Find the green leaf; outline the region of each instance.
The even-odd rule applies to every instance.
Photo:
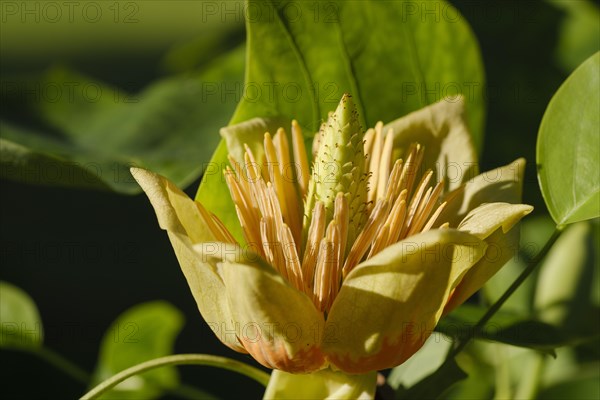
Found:
[[[579,368],[577,372],[571,376],[563,377],[562,381],[546,388],[541,391],[538,397],[540,399],[596,399],[600,398],[600,386],[598,383],[600,380],[600,366],[597,362],[584,368]]]
[[[600,216],[600,171],[598,167],[600,160],[600,136],[599,132],[600,120],[600,51],[584,62],[561,86],[548,105],[540,127],[537,145],[538,178],[544,199],[552,217],[557,224],[562,225],[593,218]]]
[[[484,358],[485,349],[491,347],[491,343],[471,342],[469,346],[462,352],[457,355],[456,360],[460,368],[465,371],[468,377],[454,385],[444,394],[443,398],[448,400],[483,399],[491,399],[494,391],[495,381],[494,383],[495,368]]]
[[[484,118],[484,102],[482,96],[484,72],[477,42],[464,18],[447,2],[437,1],[427,5],[408,1],[382,2],[377,1],[279,2],[262,2],[251,0],[248,4],[248,57],[245,87],[247,95],[241,101],[230,123],[234,124],[256,117],[280,117],[298,120],[308,138],[317,130],[330,111],[334,111],[344,92],[352,94],[359,111],[360,122],[363,127],[373,126],[378,121],[389,122],[432,103],[447,95],[463,93],[467,103],[468,119],[475,143],[481,148]],[[208,208],[220,218],[236,214],[230,202],[220,200],[229,197],[228,189],[217,173],[213,178],[205,177],[196,197],[199,201],[212,197],[219,199],[219,204]],[[227,165],[226,150],[221,145],[213,157],[211,165]],[[426,16],[425,7],[435,8],[435,15]]]
[[[468,377],[463,370],[459,367],[454,358],[449,358],[433,373],[413,386],[408,389],[400,387],[396,393],[396,399],[435,399],[440,397],[455,384]]]
[[[274,96],[265,96],[265,88],[256,102],[248,98],[240,104],[235,116],[236,122],[254,117],[284,116],[297,119],[301,125],[316,130],[329,111],[333,111],[345,91],[352,94],[367,125],[372,127],[379,120],[388,122],[439,100],[446,94],[467,93],[468,82],[478,85],[483,83],[483,69],[476,40],[464,18],[449,4],[443,1],[436,1],[429,6],[437,11],[434,18],[425,18],[426,6],[407,1],[391,2],[366,1],[358,2],[265,2],[250,0],[248,6],[258,11],[247,23],[249,39],[249,59],[247,81],[263,86],[270,81],[279,85],[273,91]],[[475,142],[480,144],[483,118],[482,97],[473,95],[467,98]],[[272,54],[278,54],[278,63],[272,63]],[[292,91],[294,87],[299,89],[297,98]]]
[[[541,250],[546,241],[550,238],[556,226],[548,215],[534,217],[529,217],[521,221],[520,226],[521,230],[519,252],[516,254],[485,284],[483,292],[488,304],[493,304],[499,299],[509,286],[513,283],[526,267],[526,263]],[[533,279],[527,279],[513,294],[502,307],[501,310],[513,312],[525,316],[531,315],[536,281]]]
[[[97,366],[93,375],[92,386],[127,368],[145,361],[172,353],[175,340],[183,325],[183,315],[169,303],[158,301],[145,303],[135,306],[126,311],[118,317],[105,334],[102,342]],[[165,388],[174,388],[178,383],[178,375],[174,366],[154,370],[131,378],[121,383],[103,398],[134,399],[149,399],[159,397]]]
[[[123,193],[136,193],[141,190],[129,172],[129,166],[134,165],[147,168],[167,177],[181,187],[185,187],[198,177],[207,164],[210,154],[219,141],[218,131],[227,121],[233,110],[241,86],[234,84],[242,79],[244,59],[243,48],[239,48],[216,60],[200,73],[165,79],[153,84],[139,94],[130,94],[64,69],[53,69],[39,85],[44,88],[55,88],[57,92],[46,95],[36,107],[40,115],[51,131],[56,131],[58,135],[32,131],[5,123],[1,123],[2,137],[0,144],[0,177],[41,184],[108,189]],[[237,88],[236,93],[225,92],[231,87]]]
[[[554,245],[546,257],[539,274],[535,299],[535,306],[541,319],[546,322],[561,325],[565,323],[569,313],[578,314],[583,307],[577,307],[575,302],[580,286],[580,282],[584,276],[587,254],[586,238],[590,231],[588,223],[582,222],[570,226]],[[582,299],[583,301],[588,303],[589,299]]]
[[[420,350],[416,353],[404,363],[392,369],[386,381],[392,388],[397,389],[401,386],[410,387],[428,375],[432,373],[441,366],[452,345],[452,340],[443,334],[433,333],[427,340]]]
[[[43,329],[41,319],[37,308],[34,302],[29,295],[19,288],[7,282],[0,281],[0,321],[1,325],[0,334],[0,348],[37,348],[41,347],[43,340]]]

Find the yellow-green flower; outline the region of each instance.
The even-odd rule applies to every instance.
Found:
[[[393,367],[405,361],[420,348],[442,316],[472,295],[514,254],[519,240],[515,224],[533,208],[519,203],[524,160],[477,176],[477,161],[465,123],[462,100],[444,100],[385,125],[380,123],[365,133],[359,125],[357,110],[347,94],[316,135],[311,173],[301,129],[294,120],[289,138],[282,128],[272,136],[266,132],[266,120],[255,119],[223,130],[230,154],[230,166],[223,172],[246,240],[239,243],[219,219],[164,178],[146,170],[132,169],[133,175],[150,198],[162,228],[166,230],[201,313],[220,340],[236,351],[247,352],[266,367],[292,373],[307,373],[327,369],[357,374]]]

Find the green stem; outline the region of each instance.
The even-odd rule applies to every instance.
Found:
[[[95,399],[121,382],[132,376],[160,367],[172,365],[198,365],[218,367],[240,373],[266,386],[269,380],[270,375],[258,369],[238,361],[216,356],[199,354],[182,354],[180,355],[173,355],[150,360],[134,366],[122,371],[101,383],[84,395],[80,400],[88,400]]]
[[[454,357],[464,349],[471,339],[479,335],[487,323],[493,316],[504,304],[510,297],[531,274],[537,267],[549,252],[553,245],[562,233],[562,228],[557,228],[539,253],[532,259],[524,270],[503,294],[488,310],[481,318],[473,328],[472,334],[460,341],[456,348],[451,352],[450,356]]]

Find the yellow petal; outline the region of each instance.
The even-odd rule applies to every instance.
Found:
[[[437,225],[448,222],[451,227],[456,227],[464,218],[469,212],[484,203],[501,202],[516,204],[521,202],[523,177],[525,169],[525,159],[520,158],[510,164],[483,173],[477,176],[462,186],[444,196],[444,200],[448,200],[448,204],[437,220]]]
[[[237,162],[244,163],[245,145],[248,145],[258,162],[262,161],[264,153],[263,141],[265,132],[275,133],[279,127],[285,127],[290,126],[290,121],[282,118],[255,118],[233,125],[221,128],[220,133],[225,140],[227,145],[228,152]]]
[[[231,319],[225,291],[225,286],[217,270],[214,260],[204,258],[193,249],[192,237],[198,240],[213,240],[206,223],[197,223],[202,220],[202,216],[194,202],[165,178],[154,173],[141,169],[133,168],[132,174],[146,193],[155,210],[161,228],[167,230],[172,245],[178,260],[201,314],[210,326],[226,345],[237,351],[246,352],[235,336],[222,337],[218,335],[216,321],[227,321]]]
[[[446,190],[453,190],[477,174],[477,157],[468,128],[463,97],[446,99],[409,114],[384,126],[383,131],[393,130],[394,138],[394,147],[402,155],[411,144],[417,142],[425,147],[425,157],[423,161],[424,170],[431,169],[436,172],[436,181],[439,182],[442,178],[446,179]]]
[[[470,267],[480,260],[485,250],[485,243],[473,235],[452,229],[431,230],[414,236],[395,244],[355,268],[346,278],[327,319],[323,341],[323,349],[331,365],[349,373],[359,373],[393,367],[403,362],[419,349],[435,327],[451,291]]]
[[[362,375],[349,375],[339,372],[335,372],[329,369],[320,371],[309,374],[291,374],[277,370],[273,371],[263,399],[267,400],[274,399],[288,400],[307,399],[325,399],[336,400],[373,399],[375,395],[377,372],[373,371]]]
[[[239,339],[254,358],[266,367],[294,373],[304,373],[324,368],[325,360],[319,346],[319,332],[323,329],[324,322],[322,314],[318,312],[309,297],[291,286],[269,265],[258,256],[247,249],[219,243],[221,255],[224,260],[221,266],[228,299],[229,307],[232,312],[232,324],[228,327],[235,330]]]
[[[203,217],[194,201],[167,179],[157,174],[150,171],[138,168],[131,168],[131,173],[147,195],[156,213],[159,224],[161,228],[170,232],[174,232],[187,235],[194,244],[203,241],[212,241],[216,239],[208,227],[208,223]]]
[[[467,232],[485,241],[488,245],[484,257],[468,271],[452,295],[444,311],[446,314],[461,304],[482,287],[507,261],[516,254],[519,244],[519,228],[513,228],[521,219],[532,211],[533,207],[524,204],[490,203],[479,206],[470,212],[461,223],[458,229]]]
[[[533,207],[525,204],[512,204],[500,202],[483,204],[471,211],[458,226],[459,230],[470,233],[481,239],[485,239],[500,227],[503,233],[507,232],[525,216],[533,210]]]

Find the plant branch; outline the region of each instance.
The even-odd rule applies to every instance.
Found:
[[[121,382],[132,376],[160,367],[172,365],[198,365],[218,367],[240,373],[266,386],[269,380],[270,375],[256,368],[238,361],[223,357],[199,354],[181,354],[163,357],[147,361],[124,370],[101,383],[84,395],[80,400],[90,400],[95,399]]]
[[[472,334],[460,341],[456,348],[450,353],[450,357],[454,357],[463,350],[473,337],[476,337],[483,329],[487,323],[493,316],[504,304],[510,297],[531,274],[535,270],[551,249],[553,245],[563,232],[562,228],[557,228],[541,250],[528,264],[527,266],[511,285],[503,294],[488,310],[481,318],[473,328]]]

